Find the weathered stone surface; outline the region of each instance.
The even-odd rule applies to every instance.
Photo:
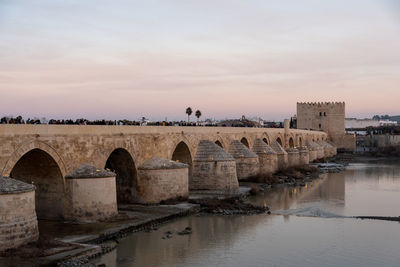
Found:
[[[325,152],[324,147],[317,143],[313,141],[311,141],[311,142],[315,148],[317,152],[317,159],[320,159],[325,158]]]
[[[110,171],[87,164],[82,164],[76,169],[67,175],[64,177],[68,179],[91,178],[99,178],[110,177],[114,177],[116,174]]]
[[[322,150],[321,149],[320,146],[315,143],[316,142],[311,141],[308,141],[307,140],[306,145],[309,149],[309,160],[310,162],[314,162],[315,160],[319,158],[318,151]]]
[[[317,141],[316,143],[322,147],[323,147],[324,151],[324,156],[327,157],[331,157],[335,155],[336,153],[336,148],[332,145],[326,141]]]
[[[331,153],[330,151],[330,157],[335,156],[337,153],[337,148],[332,142],[328,141],[323,141],[329,144],[327,145],[330,145],[331,149],[330,148]]]
[[[118,214],[116,192],[116,188],[115,173],[84,164],[70,174],[66,180],[66,196],[64,216],[66,220],[81,222],[91,222],[102,221]]]
[[[261,139],[256,139],[254,142],[253,151],[258,155],[260,167],[259,168],[259,174],[262,175],[270,175],[274,173],[278,170],[278,157],[276,152],[267,144]]]
[[[228,153],[222,148],[217,145],[213,142],[208,140],[200,140],[199,146],[196,154],[194,160],[198,162],[202,161],[206,162],[211,161],[230,161],[234,160],[233,156]]]
[[[237,176],[239,180],[247,179],[253,177],[257,175],[259,171],[259,159],[256,153],[253,152],[238,140],[233,140],[229,148],[229,153],[235,158],[236,166]]]
[[[272,149],[277,153],[278,161],[278,170],[283,170],[287,168],[288,166],[288,154],[284,149],[277,141],[272,141],[271,144]]]
[[[158,157],[153,157],[138,168],[138,181],[137,185],[138,197],[138,202],[146,204],[154,204],[173,199],[183,199],[188,197],[189,193],[189,173],[188,171],[189,165],[181,163]]]
[[[254,143],[253,150],[257,155],[262,154],[277,154],[272,148],[261,139],[255,139]]]
[[[287,154],[287,153],[283,147],[276,141],[271,142],[271,145],[270,145],[273,150],[278,154]]]
[[[300,157],[299,150],[294,148],[287,148],[286,151],[288,154],[288,167],[292,167],[300,165],[299,160],[300,162]]]
[[[39,234],[36,214],[35,209],[35,195],[34,186],[20,182],[10,178],[0,177],[0,186],[2,190],[0,193],[0,251],[12,248],[16,248],[27,243],[32,242],[37,240]],[[4,189],[2,186],[8,187]]]
[[[193,164],[193,174],[189,182],[189,188],[192,190],[211,190],[234,191],[238,190],[239,185],[238,183],[235,159],[223,149],[211,141],[205,140],[201,140]]]
[[[256,158],[258,157],[256,153],[255,153],[249,149],[243,144],[238,140],[233,140],[230,145],[228,153],[229,152],[235,159],[238,158]]]
[[[303,146],[298,148],[299,152],[299,165],[305,165],[309,164],[310,160],[309,149],[306,147]]]
[[[35,186],[31,184],[30,184],[17,180],[7,177],[0,176],[0,195],[3,194],[13,194],[18,193],[27,192],[35,190]]]
[[[181,163],[176,161],[170,160],[156,156],[155,156],[148,160],[142,165],[137,169],[142,170],[151,170],[170,169],[183,169],[188,168],[188,164]]]

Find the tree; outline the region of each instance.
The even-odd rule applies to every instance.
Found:
[[[198,110],[195,112],[195,116],[197,117],[197,122],[199,122],[199,118],[200,118],[202,114],[200,110]]]
[[[193,113],[191,107],[189,107],[186,109],[186,113],[188,116],[188,123],[190,120],[190,115]]]
[[[380,118],[380,116],[378,115],[374,115],[373,118],[373,120],[379,120]]]

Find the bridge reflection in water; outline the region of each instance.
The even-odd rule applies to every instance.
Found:
[[[264,225],[274,224],[282,220],[282,216],[270,215],[242,216],[221,216],[205,215],[183,218],[171,223],[162,226],[159,230],[149,233],[144,232],[136,233],[120,241],[119,247],[96,262],[103,262],[108,266],[182,266],[202,262],[202,257],[207,261],[207,254],[212,250],[224,251],[229,254],[240,252],[231,251],[238,247],[245,247],[250,240],[255,240]],[[249,199],[253,203],[259,205],[268,205],[274,210],[295,208],[302,203],[307,203],[311,204],[323,201],[337,203],[339,209],[344,206],[345,194],[345,173],[325,174],[321,179],[317,179],[303,187],[289,187],[275,188],[268,192]],[[193,234],[185,236],[174,235],[172,239],[162,239],[166,231],[180,231],[189,226],[193,229]],[[265,266],[263,262],[251,262],[255,266]],[[222,266],[227,264],[222,262],[225,255],[219,255]],[[263,244],[259,244],[262,250]],[[269,242],[267,239],[262,242]],[[129,260],[133,260],[130,265]]]

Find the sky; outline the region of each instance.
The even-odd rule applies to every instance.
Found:
[[[338,0],[332,1],[310,0],[148,0],[144,1],[124,0],[0,0],[0,116],[10,115],[27,117],[109,119],[127,119],[136,120],[144,116],[153,120],[180,120],[186,118],[185,109],[189,106],[202,112],[202,118],[238,118],[242,115],[273,120],[288,118],[296,113],[296,102],[345,101],[347,117],[370,117],[375,114],[400,114],[400,0]]]

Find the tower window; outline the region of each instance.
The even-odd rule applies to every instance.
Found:
[[[324,116],[326,116],[326,112],[324,112]]]
[[[319,128],[323,127],[321,126],[323,125],[319,124]]]
[[[322,112],[321,111],[319,115],[322,116]]]

